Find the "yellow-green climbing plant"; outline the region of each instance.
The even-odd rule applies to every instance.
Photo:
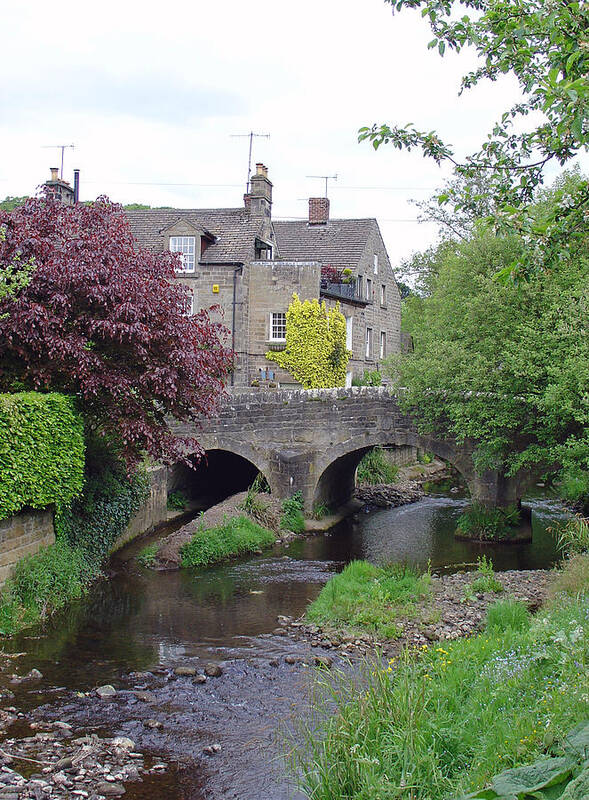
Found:
[[[351,354],[346,348],[346,320],[339,310],[339,303],[335,308],[328,311],[324,302],[320,303],[317,299],[301,301],[296,293],[286,313],[286,345],[284,351],[267,353],[266,357],[291,373],[306,389],[345,386],[346,367]]]

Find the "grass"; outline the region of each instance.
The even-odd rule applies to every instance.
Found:
[[[156,557],[159,547],[159,543],[152,543],[152,544],[145,546],[136,557],[137,562],[142,566],[146,568],[150,568],[153,567],[156,561]]]
[[[559,549],[568,554],[589,552],[589,520],[577,514],[575,517],[569,520],[565,526],[558,531],[557,538],[557,542]]]
[[[205,567],[219,562],[233,556],[238,556],[256,552],[274,543],[275,537],[273,533],[257,524],[244,515],[224,520],[222,525],[207,529],[201,525],[194,534],[192,538],[181,550],[181,562],[183,567]]]
[[[169,493],[167,499],[167,508],[170,510],[178,510],[182,511],[186,509],[188,505],[188,499],[183,491],[178,490]]]
[[[389,484],[394,482],[397,477],[399,470],[398,466],[390,464],[386,458],[385,453],[380,447],[375,447],[363,457],[358,466],[357,471],[357,481],[361,485]]]
[[[314,520],[322,520],[326,516],[330,514],[330,510],[328,506],[324,503],[317,503],[313,508],[312,515]]]
[[[478,540],[504,541],[513,538],[520,520],[519,511],[515,508],[502,509],[498,508],[490,508],[478,503],[474,503],[464,510],[459,519],[457,525],[458,531],[462,536]]]
[[[29,626],[44,619],[56,610],[82,595],[98,572],[98,564],[88,559],[87,554],[81,548],[59,541],[34,554],[21,559],[14,568],[13,573],[2,589],[0,596],[0,634],[11,635],[21,628]]]
[[[464,593],[465,599],[472,599],[473,594],[490,592],[499,593],[503,591],[504,587],[497,579],[494,572],[492,560],[487,560],[486,556],[484,555],[477,559],[477,568],[473,581],[465,587]]]
[[[365,561],[353,561],[339,574],[335,576],[324,586],[316,600],[309,607],[305,616],[309,622],[352,630],[361,630],[383,638],[395,638],[400,635],[399,618],[413,616],[417,608],[417,602],[428,594],[429,576],[420,577],[411,569],[397,565],[385,568],[375,566]]]
[[[301,492],[296,492],[292,497],[284,500],[282,504],[282,513],[280,525],[282,529],[291,531],[295,533],[302,533],[305,529],[305,521],[303,513],[303,498]]]
[[[362,679],[342,673],[324,681],[321,708],[329,701],[337,708],[307,730],[307,742],[296,763],[304,793],[314,800],[357,798],[368,800],[448,800],[484,787],[495,773],[559,753],[557,744],[578,722],[586,720],[589,695],[589,585],[586,572],[566,594],[558,594],[535,619],[519,606],[501,601],[490,613],[486,632],[476,637],[406,652],[398,659],[368,667]],[[566,564],[563,574],[572,568]]]

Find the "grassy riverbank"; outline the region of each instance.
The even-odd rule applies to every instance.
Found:
[[[344,629],[348,631],[364,630],[380,638],[394,638],[399,635],[399,619],[413,617],[417,610],[417,603],[429,594],[430,575],[419,576],[412,570],[397,564],[384,569],[364,561],[353,561],[325,585],[317,598],[307,610],[306,619],[310,622]]]
[[[309,734],[308,749],[302,759],[303,788],[312,800],[332,800],[336,798],[444,800],[484,787],[492,776],[509,767],[527,763],[558,752],[557,745],[571,728],[586,718],[589,701],[589,555],[575,557],[563,568],[552,597],[536,618],[532,618],[522,605],[502,599],[489,612],[486,630],[477,637],[406,651],[400,659],[368,668],[361,685],[344,676],[330,685],[330,695],[337,708],[336,715]]]
[[[276,538],[273,533],[254,522],[243,514],[239,516],[227,519],[221,525],[210,528],[201,527],[195,532],[190,541],[181,548],[182,567],[205,567],[219,562],[229,558],[254,553],[273,544]]]

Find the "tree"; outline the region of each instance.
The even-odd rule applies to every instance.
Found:
[[[589,4],[582,0],[421,0],[387,0],[396,12],[406,8],[419,9],[428,21],[434,37],[429,44],[443,56],[446,49],[460,51],[465,47],[473,47],[480,59],[480,66],[462,78],[461,91],[475,86],[484,79],[495,81],[502,73],[510,73],[518,80],[522,100],[503,113],[478,151],[462,159],[435,131],[419,131],[410,123],[404,127],[383,125],[362,128],[359,133],[360,140],[370,139],[376,149],[384,143],[409,150],[417,148],[438,163],[448,161],[453,164],[455,175],[471,181],[484,174],[496,207],[494,218],[497,227],[522,233],[535,239],[538,247],[525,250],[514,263],[504,268],[504,274],[528,276],[532,273],[558,264],[560,253],[571,246],[571,240],[587,229],[589,209],[589,184],[586,180],[561,205],[553,207],[551,217],[540,224],[527,213],[536,189],[542,182],[546,165],[551,162],[563,164],[589,146]],[[484,196],[468,196],[459,188],[451,187],[438,196],[440,204],[450,203],[460,211]]]
[[[0,391],[14,391],[15,387],[58,391],[74,396],[90,427],[113,439],[130,465],[144,454],[170,461],[200,450],[196,442],[175,438],[168,425],[169,415],[179,420],[191,420],[213,412],[232,362],[232,352],[221,342],[225,331],[204,312],[188,317],[188,290],[174,279],[177,253],[152,254],[136,246],[122,208],[101,197],[92,205],[67,206],[49,198],[30,200],[10,213],[0,211],[0,229],[4,231],[0,247],[0,271],[7,269],[18,259],[22,263],[35,262],[29,282],[17,293],[0,298]]]
[[[589,467],[589,406],[586,395],[589,382],[588,278],[589,274],[589,251],[585,242],[552,273],[544,272],[515,289],[493,279],[497,271],[520,256],[529,244],[519,236],[498,236],[492,231],[479,228],[467,243],[456,244],[452,250],[441,244],[430,296],[421,299],[419,312],[410,315],[415,351],[391,362],[397,385],[405,387],[402,405],[418,419],[421,430],[443,435],[452,434],[460,440],[471,438],[480,443],[476,457],[478,467],[503,467],[513,473],[531,466],[550,468],[575,465],[586,474]],[[550,213],[550,207],[559,203],[562,191],[576,183],[572,175],[540,201],[534,211],[539,216]]]
[[[15,196],[8,196],[2,201],[0,201],[0,210],[8,211],[12,211],[17,207],[23,204],[29,198],[26,196],[17,197]]]

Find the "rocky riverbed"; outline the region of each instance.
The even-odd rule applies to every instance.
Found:
[[[173,668],[162,664],[146,672],[121,673],[118,680],[85,693],[59,689],[55,698],[25,713],[18,710],[19,691],[43,681],[38,675],[11,678],[15,697],[5,694],[0,720],[6,730],[0,746],[0,798],[70,798],[99,799],[120,796],[171,800],[263,797],[279,800],[298,797],[282,757],[298,724],[310,714],[316,667],[353,669],[356,661],[379,648],[383,656],[399,653],[400,648],[470,635],[482,627],[487,607],[499,597],[510,596],[523,601],[531,610],[539,607],[545,598],[551,575],[547,570],[496,573],[505,591],[473,594],[469,589],[475,573],[432,576],[430,599],[424,602],[417,617],[404,622],[402,636],[394,641],[376,641],[366,634],[346,633],[312,625],[284,616],[277,618],[277,629],[265,636],[271,657],[211,663],[191,658]],[[43,687],[45,699],[49,687]]]

